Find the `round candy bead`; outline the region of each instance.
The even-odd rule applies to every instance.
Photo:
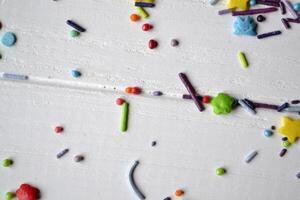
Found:
[[[147,23],[146,23],[142,25],[142,30],[145,31],[150,31],[148,30],[152,29],[152,25],[151,25]]]
[[[288,148],[291,144],[287,139],[286,141],[282,141],[282,146],[286,148]]]
[[[63,131],[63,127],[59,126],[58,126],[54,128],[55,133],[61,133]]]
[[[256,4],[256,0],[250,0],[249,3],[250,6],[255,6]]]
[[[157,142],[156,141],[152,141],[151,144],[151,146],[156,146]]]
[[[148,46],[151,50],[152,49],[156,48],[158,45],[157,41],[152,39],[150,41],[149,39]]]
[[[140,16],[136,14],[131,14],[130,17],[131,21],[135,22],[139,20],[140,20]]]
[[[271,130],[265,129],[263,132],[263,133],[265,137],[269,137],[273,135],[273,132]]]
[[[226,173],[226,170],[225,169],[220,167],[221,168],[217,168],[215,171],[215,174],[218,176],[220,176]]]
[[[84,156],[80,155],[76,155],[74,158],[75,163],[76,162],[80,162],[84,160]]]
[[[172,39],[171,42],[171,46],[175,47],[179,45],[179,41],[176,39]]]
[[[177,196],[178,197],[183,195],[184,193],[184,191],[180,189],[177,189],[175,192],[175,196]]]
[[[257,17],[257,21],[260,22],[266,21],[265,20],[266,18],[262,15],[258,15]]]
[[[210,103],[211,97],[206,95],[202,97],[202,102],[204,103],[208,103],[206,104]]]
[[[292,5],[294,10],[297,12],[299,12],[300,10],[300,3],[295,3]]]
[[[116,101],[117,106],[118,105],[122,105],[124,103],[124,99],[120,98],[117,98]]]
[[[15,194],[11,192],[6,192],[5,196],[5,200],[12,200],[15,196]]]
[[[8,167],[12,165],[13,163],[14,162],[10,159],[4,159],[2,162],[2,166],[4,167]]]
[[[140,94],[141,93],[141,89],[138,87],[133,87],[132,89],[132,93],[135,94]]]
[[[76,37],[80,35],[80,32],[79,32],[75,30],[71,30],[69,34],[71,38],[72,37]]]
[[[71,76],[75,78],[77,78],[81,76],[81,72],[77,70],[71,70]]]
[[[2,44],[8,47],[13,46],[16,42],[17,39],[15,34],[11,32],[6,32],[3,36],[1,40]]]
[[[154,91],[152,94],[155,96],[160,96],[164,94],[160,91]]]

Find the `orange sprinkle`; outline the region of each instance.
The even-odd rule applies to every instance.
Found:
[[[125,93],[128,93],[129,94],[133,92],[133,88],[131,87],[126,87],[125,89]]]
[[[135,22],[139,20],[140,20],[140,16],[136,14],[131,14],[130,17],[131,21]]]
[[[183,195],[184,193],[184,191],[180,189],[177,189],[175,193],[176,197],[177,195],[178,197]]]

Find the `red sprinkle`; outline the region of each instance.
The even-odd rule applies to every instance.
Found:
[[[156,48],[158,45],[157,41],[152,39],[150,41],[149,39],[148,46],[151,50],[152,49]]]
[[[124,103],[124,99],[120,98],[117,98],[116,101],[117,106],[118,105],[122,105]]]
[[[35,188],[36,187],[31,186],[28,184],[24,184],[20,185],[19,189],[16,190],[16,196],[18,200],[37,200],[39,197],[40,193],[39,189]]]
[[[210,103],[211,97],[206,95],[202,97],[202,102],[207,104]]]
[[[141,92],[141,88],[137,87],[133,87],[132,92],[134,94],[140,94]]]
[[[150,24],[146,23],[144,25],[143,23],[142,30],[144,31],[148,31],[154,27]]]
[[[63,131],[63,127],[59,126],[55,127],[54,131],[57,133],[61,133]]]

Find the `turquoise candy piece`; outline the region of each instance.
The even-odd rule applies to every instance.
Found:
[[[255,6],[256,4],[256,0],[250,0],[249,3],[250,6]]]
[[[257,35],[256,29],[257,25],[253,19],[252,17],[248,16],[244,17],[238,16],[234,22],[233,25],[233,32],[234,34],[239,36],[242,35],[254,36]]]
[[[2,37],[1,42],[2,44],[8,47],[13,46],[16,42],[17,38],[16,40],[16,35],[14,33],[10,32],[6,32]]]
[[[292,5],[294,10],[297,12],[299,12],[300,10],[300,3],[295,3]]]
[[[233,109],[234,102],[234,98],[224,93],[220,93],[215,97],[213,98],[211,102],[211,106],[213,107],[213,112],[218,115],[222,114],[226,114],[230,113]]]

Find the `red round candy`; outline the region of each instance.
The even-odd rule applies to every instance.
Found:
[[[148,24],[149,23],[145,23],[144,25],[143,23],[142,30],[145,31],[150,31],[148,30],[152,29],[152,25]]]
[[[28,184],[22,184],[16,191],[16,196],[18,200],[37,200],[39,197],[39,193],[40,193],[39,189],[35,188],[36,187],[31,186]]]
[[[209,96],[203,96],[202,98],[202,102],[205,103],[210,103],[211,97]]]
[[[148,46],[151,50],[152,49],[156,48],[158,45],[157,41],[152,39],[150,41],[149,39]]]
[[[132,89],[132,93],[135,94],[140,94],[141,92],[141,88],[137,87],[135,87]]]
[[[122,105],[124,102],[125,101],[121,98],[117,98],[116,101],[117,106],[118,105]]]
[[[54,131],[57,133],[59,133],[63,131],[63,127],[59,126],[55,127]]]

